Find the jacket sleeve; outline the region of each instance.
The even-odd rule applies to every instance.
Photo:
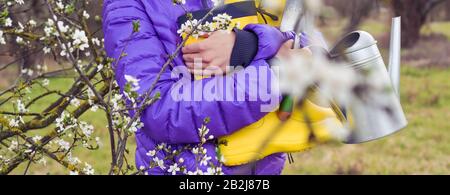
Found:
[[[199,101],[185,100],[177,101],[172,94],[172,89],[179,83],[180,79],[171,77],[171,70],[164,71],[157,83],[153,94],[160,92],[161,98],[150,106],[146,107],[141,116],[144,126],[141,130],[156,141],[172,144],[195,143],[199,142],[198,130],[201,126],[205,118],[209,117],[212,121],[208,122],[209,134],[218,137],[230,134],[244,127],[257,121],[268,113],[261,112],[261,106],[269,104],[275,99],[279,100],[280,94],[273,91],[269,98],[259,98],[255,100],[250,98],[255,91],[269,91],[267,82],[273,82],[276,78],[273,72],[269,69],[265,60],[255,60],[249,65],[257,69],[265,69],[270,71],[260,74],[267,74],[267,80],[245,76],[245,71],[239,71],[234,75],[227,75],[230,79],[226,81],[222,90],[218,90],[212,100],[203,100]],[[105,35],[105,45],[108,56],[117,59],[123,56],[115,69],[116,79],[122,90],[126,83],[124,75],[129,75],[139,79],[139,85],[138,94],[143,95],[152,85],[166,60],[166,55],[174,51],[166,52],[162,43],[156,32],[153,24],[140,2],[136,0],[111,0],[105,1],[103,26]],[[201,94],[206,83],[222,83],[224,77],[215,77],[198,81],[189,81],[191,94]],[[223,98],[229,90],[235,93],[244,92],[244,100],[233,99],[228,101],[213,100]],[[140,31],[130,36],[133,28],[132,24],[135,20],[140,20]],[[235,79],[244,74],[244,79]],[[126,55],[122,55],[123,50]]]
[[[289,40],[295,38],[295,33],[291,31],[289,32],[282,32],[277,28],[268,25],[262,24],[248,24],[243,30],[248,31],[255,33],[258,38],[258,51],[256,55],[253,60],[268,60],[273,58],[284,43]]]
[[[245,27],[244,30],[234,29],[234,31],[236,34],[236,39],[235,43],[231,57],[230,64],[232,66],[242,66],[247,67],[251,61],[256,60],[268,60],[274,57],[283,43],[290,39],[294,39],[296,33],[292,32],[282,32],[278,29],[268,25],[260,24],[250,24]]]

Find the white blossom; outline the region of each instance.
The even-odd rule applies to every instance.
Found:
[[[90,17],[90,16],[86,10],[83,11],[83,16],[85,19],[89,19]]]
[[[144,125],[141,121],[138,120],[140,119],[136,120],[133,122],[128,130],[131,133],[135,133],[139,130],[137,129],[141,129]]]
[[[92,134],[94,129],[93,125],[91,125],[86,122],[83,121],[79,123],[79,126],[82,132],[86,137],[90,137]]]
[[[43,48],[44,54],[47,54],[51,52],[51,48],[47,47],[45,47]]]
[[[92,39],[92,42],[97,46],[101,46],[101,43],[99,39],[95,37],[95,38]]]
[[[82,162],[81,161],[79,158],[75,157],[73,157],[71,152],[70,151],[67,155],[67,159],[70,164],[75,166],[76,165],[77,165]]]
[[[223,30],[224,30],[228,29],[230,24],[231,24],[232,16],[231,16],[226,13],[222,13],[224,14],[218,14],[217,16],[213,17],[213,20],[216,24],[216,28]]]
[[[65,23],[62,21],[58,21],[57,23],[58,29],[61,31],[59,32],[66,33],[67,33],[69,29],[69,26],[63,24]]]
[[[173,175],[174,175],[178,174],[176,173],[180,171],[180,166],[179,168],[177,163],[172,164],[174,165],[170,165],[168,170],[167,171]]]
[[[42,138],[42,136],[37,135],[33,137],[32,136],[32,140],[35,142],[39,142]]]
[[[18,112],[23,113],[29,112],[28,111],[28,109],[26,109],[25,104],[23,104],[22,100],[18,99],[16,102]]]
[[[31,77],[34,73],[35,72],[31,69],[30,69],[24,68],[26,69],[22,69],[21,72],[22,74],[27,75]]]
[[[20,121],[15,119],[10,119],[9,122],[9,126],[12,127],[19,127]]]
[[[72,34],[73,44],[74,46],[79,48],[82,52],[83,51],[87,48],[89,48],[88,39],[86,35],[85,31],[77,29],[74,30],[76,31]]]
[[[188,34],[192,32],[194,28],[194,27],[198,25],[198,20],[196,19],[192,19],[194,20],[189,20],[185,22],[185,23],[181,25],[181,28],[176,32],[181,35],[184,33]]]
[[[70,102],[70,104],[76,107],[80,106],[80,100],[76,98],[73,98]]]
[[[99,108],[99,106],[95,104],[96,105],[94,105],[89,109],[93,112],[96,112]]]
[[[8,148],[9,151],[14,151],[18,149],[19,145],[19,144],[16,140],[12,140],[9,147]]]
[[[65,6],[64,5],[60,0],[57,2],[56,1],[56,5],[58,9],[63,10]]]
[[[47,160],[46,159],[42,157],[42,159],[41,157],[38,161],[38,163],[43,165],[46,166],[47,164]]]
[[[24,32],[24,28],[25,28],[23,24],[20,22],[19,21],[17,25],[19,26],[14,30],[18,33],[20,33]]]
[[[156,151],[155,150],[151,150],[146,153],[146,155],[150,157],[152,157],[156,155]]]
[[[210,0],[214,3],[213,4],[215,7],[221,5],[222,1],[220,0]]]
[[[153,159],[153,163],[154,161],[158,167],[163,170],[167,169],[166,168],[164,164],[164,161],[158,158],[159,157],[154,157]]]
[[[208,162],[212,159],[212,157],[205,155],[204,155],[200,162],[200,165],[207,166],[208,166]]]
[[[11,17],[10,19],[9,17],[5,19],[5,21],[4,26],[7,27],[11,27],[12,26],[12,22]]]
[[[131,90],[134,91],[138,91],[140,88],[140,84],[139,86],[140,79],[138,79],[130,75],[125,75],[125,79],[127,82],[127,83],[131,84],[132,88]]]
[[[70,143],[62,139],[60,139],[56,142],[59,146],[59,147],[65,151],[68,151],[70,148]]]
[[[32,19],[28,21],[28,24],[33,27],[35,27],[37,24],[35,20]]]
[[[77,126],[76,122],[77,122],[76,118],[75,118],[71,116],[67,113],[65,111],[54,121],[56,122],[57,132],[60,133],[61,133],[69,129],[75,128]]]
[[[207,170],[206,176],[207,175],[215,175],[216,173],[216,169],[212,167],[208,167]]]
[[[50,84],[50,80],[48,79],[43,79],[42,82],[43,87],[44,86],[48,86]]]
[[[104,65],[102,64],[98,64],[97,69],[98,73],[99,72],[103,69]]]
[[[4,33],[1,29],[0,31],[0,45],[2,45],[6,44],[6,42],[3,36]]]
[[[19,44],[25,43],[24,42],[23,38],[18,36],[16,39],[16,42]]]
[[[24,0],[15,0],[16,3],[20,5],[23,5],[24,4]]]
[[[186,0],[174,0],[174,3],[177,4],[185,4],[186,2]]]
[[[85,162],[85,167],[83,169],[84,174],[89,175],[93,175],[95,172],[93,168],[90,164],[86,163]]]

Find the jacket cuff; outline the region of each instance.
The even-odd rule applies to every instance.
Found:
[[[235,32],[236,36],[235,44],[234,45],[231,56],[230,62],[230,66],[236,67],[237,66],[242,66],[246,67],[252,62],[258,51],[258,38],[256,34],[252,32],[248,31],[242,30],[235,28],[233,31]]]

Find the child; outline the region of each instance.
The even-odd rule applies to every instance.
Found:
[[[210,140],[204,145],[206,156],[199,164],[193,151],[184,151],[173,159],[167,159],[171,152],[158,150],[158,146],[165,146],[174,149],[180,149],[186,146],[198,144],[200,140],[198,130],[204,123],[205,118],[211,119],[207,126],[210,130],[208,135],[216,138],[231,134],[244,127],[256,122],[267,114],[260,110],[261,105],[269,103],[262,100],[252,101],[247,97],[251,90],[246,86],[246,101],[175,101],[171,95],[171,88],[179,81],[171,77],[171,71],[173,67],[169,67],[161,76],[153,93],[160,92],[161,99],[144,109],[140,120],[145,124],[136,134],[136,167],[150,168],[146,172],[150,174],[183,174],[197,172],[206,173],[211,164],[216,166],[220,164],[216,158],[216,144],[214,140]],[[177,19],[186,13],[182,7],[176,5],[170,0],[105,0],[104,5],[103,17],[104,21],[105,45],[108,56],[117,59],[123,50],[127,55],[120,60],[115,70],[117,81],[122,90],[126,82],[125,75],[138,78],[140,87],[136,93],[143,95],[151,87],[168,56],[174,52],[181,39],[177,32],[178,28]],[[239,65],[259,67],[269,67],[267,61],[277,54],[280,47],[289,40],[294,39],[294,32],[281,32],[276,28],[267,25],[253,24],[245,27],[242,31],[236,30],[231,33],[215,33],[203,42],[183,48],[181,53],[173,60],[174,67],[182,66],[193,67],[195,58],[204,58],[204,67],[215,66],[225,69],[230,65]],[[221,168],[224,174],[260,174],[264,175],[281,173],[285,162],[285,154],[273,154],[255,163],[246,165]],[[209,9],[214,6],[212,0],[187,0],[184,5],[189,12],[205,9]],[[268,86],[253,80],[245,80],[236,80],[229,85],[247,86],[256,86],[260,89]],[[205,82],[217,80],[221,77],[214,77],[202,80],[189,82],[195,90]],[[130,38],[132,30],[132,22],[140,20],[140,31]],[[176,168],[182,166],[187,167],[184,172]],[[274,72],[270,71],[270,76],[274,76]],[[279,97],[280,93],[271,95]],[[158,166],[151,168],[150,169],[151,164]]]

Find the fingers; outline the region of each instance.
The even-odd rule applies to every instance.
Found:
[[[198,76],[216,76],[223,75],[229,72],[230,70],[231,69],[227,68],[224,70],[220,67],[216,66],[210,66],[204,69],[195,68],[191,69],[191,68],[188,69],[191,74]]]
[[[188,69],[197,69],[202,70],[207,68],[210,67],[210,64],[206,63],[200,63],[190,62],[186,62],[186,65]]]
[[[202,49],[203,45],[202,42],[197,42],[199,43],[194,43],[186,46],[182,48],[183,55],[184,54],[198,53],[204,50]]]
[[[295,41],[291,39],[287,41],[283,44],[282,48],[283,47],[284,47],[288,49],[292,49],[294,45],[294,43]]]
[[[307,47],[300,49],[292,49],[293,47],[294,42],[293,40],[289,40],[285,42],[279,50],[276,56],[277,57],[281,59],[287,60],[291,59],[296,56],[299,56],[308,57],[312,56],[312,51],[308,48]]]
[[[313,54],[311,50],[308,48],[306,47],[301,49],[300,48],[299,52],[301,55],[308,56],[312,56]]]
[[[198,63],[200,62],[186,62],[186,65],[188,69],[191,73],[195,75],[206,76],[219,75],[223,75],[231,71],[231,68],[227,65],[221,65],[219,61],[213,61],[208,63],[204,62]]]
[[[192,67],[193,69],[195,64],[192,62],[185,62],[187,68],[191,69]]]
[[[289,59],[291,56],[293,46],[294,42],[293,40],[289,40],[285,42],[281,47],[278,52],[276,56],[277,57],[281,59]]]
[[[198,42],[190,44],[182,48],[182,50],[183,54],[198,53],[205,51],[207,51],[209,49],[208,46],[210,43],[209,44],[209,39],[205,39],[205,40]]]
[[[206,61],[201,53],[195,53],[193,54],[184,54],[183,56],[183,60],[184,58],[185,62],[194,62],[202,60],[200,61]]]

